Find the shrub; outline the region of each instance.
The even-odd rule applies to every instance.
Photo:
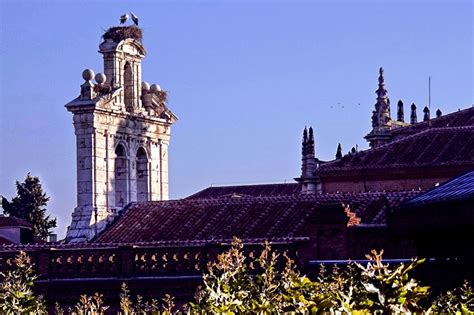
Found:
[[[243,246],[239,240],[235,239],[229,251],[219,255],[217,261],[208,265],[208,271],[204,276],[204,286],[198,289],[196,296],[196,303],[190,303],[191,310],[198,312],[224,313],[229,312],[255,312],[259,313],[278,312],[340,312],[344,313],[361,312],[403,313],[421,311],[420,301],[428,296],[428,287],[419,285],[417,281],[409,277],[408,272],[424,261],[414,259],[408,265],[403,264],[393,267],[382,263],[382,255],[373,251],[368,257],[370,261],[365,267],[360,264],[350,264],[344,272],[335,266],[330,274],[322,265],[317,281],[311,281],[308,277],[300,275],[295,269],[293,261],[284,253],[283,257],[287,264],[281,273],[276,267],[279,255],[275,252],[271,252],[268,242],[259,257],[249,260],[245,257],[242,250]]]
[[[442,314],[474,314],[474,294],[473,289],[470,285],[468,281],[464,281],[462,286],[451,291],[447,291],[447,292],[440,295],[434,300],[431,307],[431,311]]]
[[[33,290],[34,282],[37,277],[33,274],[33,264],[31,261],[29,256],[21,250],[16,257],[14,263],[16,268],[5,273],[0,273],[0,275],[3,279],[0,285],[0,309],[2,314],[47,314],[46,308],[42,296],[35,296]]]

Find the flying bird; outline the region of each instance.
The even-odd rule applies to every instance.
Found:
[[[130,12],[131,17],[134,23],[134,24],[138,26],[138,21],[139,23],[138,17],[132,12]]]
[[[120,19],[120,24],[125,24],[129,18],[129,15],[127,14],[125,14],[121,16]]]

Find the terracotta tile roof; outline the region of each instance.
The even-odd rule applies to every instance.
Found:
[[[32,227],[32,224],[28,222],[25,220],[19,218],[8,216],[1,216],[0,214],[0,227]]]
[[[223,186],[209,187],[186,198],[187,199],[219,198],[226,197],[254,197],[283,196],[299,194],[300,190],[298,183],[279,183],[277,184],[244,185],[234,186]]]
[[[141,202],[133,204],[123,213],[101,234],[96,238],[95,242],[105,243],[112,242],[174,241],[197,240],[230,239],[234,236],[244,239],[271,239],[290,237],[306,237],[309,224],[308,218],[314,216],[315,212],[328,204],[341,204],[341,212],[345,211],[342,204],[349,206],[363,224],[385,224],[385,214],[387,207],[396,207],[403,201],[414,196],[420,192],[373,192],[371,193],[344,193],[303,196],[256,197],[242,198],[186,199],[169,201]]]
[[[386,144],[376,148],[358,152],[354,154],[345,155],[340,159],[325,163],[320,166],[320,171],[321,175],[329,175],[334,172],[339,171],[345,171],[355,169],[373,169],[408,168],[418,168],[428,166],[436,166],[440,167],[450,165],[459,165],[474,166],[474,125],[472,126],[438,128],[434,128],[423,131]]]
[[[434,203],[450,201],[473,200],[474,203],[474,170],[455,178],[443,184],[415,197],[407,202],[406,203],[407,206],[411,206],[424,205]]]
[[[461,110],[441,116],[437,118],[432,118],[429,123],[423,121],[415,124],[400,128],[392,129],[391,134],[397,138],[404,136],[411,135],[428,129],[435,128],[455,127],[470,126],[474,126],[474,106],[466,109]]]

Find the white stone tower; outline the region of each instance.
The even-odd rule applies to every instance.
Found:
[[[142,33],[137,26],[111,27],[103,36],[104,40],[98,48],[104,59],[104,74],[100,73],[95,76],[95,84],[91,81],[94,76],[93,70],[85,70],[82,75],[85,81],[81,86],[81,95],[64,106],[72,113],[76,137],[77,163],[77,206],[72,215],[72,221],[66,236],[66,242],[83,242],[89,240],[106,227],[107,222],[111,220],[117,212],[131,202],[168,199],[168,147],[170,139],[170,127],[178,118],[166,107],[166,93],[156,84],[150,85],[141,81],[141,60],[147,55],[141,41]]]

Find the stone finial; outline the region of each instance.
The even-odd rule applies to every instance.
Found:
[[[309,129],[308,142],[310,143],[314,143],[314,138],[313,129],[311,126]]]
[[[82,72],[82,76],[85,81],[91,81],[94,76],[94,71],[90,69],[86,69]]]
[[[397,121],[402,122],[404,122],[404,111],[403,104],[402,100],[399,100],[397,104],[398,109],[397,112]]]
[[[150,87],[150,92],[155,93],[161,91],[161,89],[160,85],[156,84],[152,84]]]
[[[442,116],[442,111],[439,109],[437,109],[436,114],[437,119],[438,118]]]
[[[151,88],[150,84],[146,82],[142,82],[141,88],[142,86],[142,92],[141,96],[142,104],[144,108],[148,109],[152,107],[152,97]]]
[[[102,83],[106,82],[106,75],[102,73],[97,73],[95,76],[95,81],[99,84],[104,84]]]
[[[89,69],[87,69],[82,72],[82,76],[85,81],[81,86],[80,99],[83,100],[91,100],[95,97],[94,86],[94,85],[91,80],[94,78],[94,74],[93,70]]]
[[[423,121],[429,121],[430,119],[430,111],[428,107],[426,105],[423,110],[424,114]]]
[[[309,127],[308,137],[307,148],[307,154],[308,154],[314,157],[315,155],[315,144],[314,139],[313,128],[311,127]]]
[[[335,159],[341,159],[342,157],[342,148],[340,143],[338,143],[337,149],[335,157],[337,158]]]
[[[411,106],[411,110],[410,123],[412,124],[416,124],[417,122],[416,106],[414,102]]]
[[[307,128],[306,126],[303,132],[303,139],[302,143],[305,144],[306,144],[308,140],[308,135]]]

